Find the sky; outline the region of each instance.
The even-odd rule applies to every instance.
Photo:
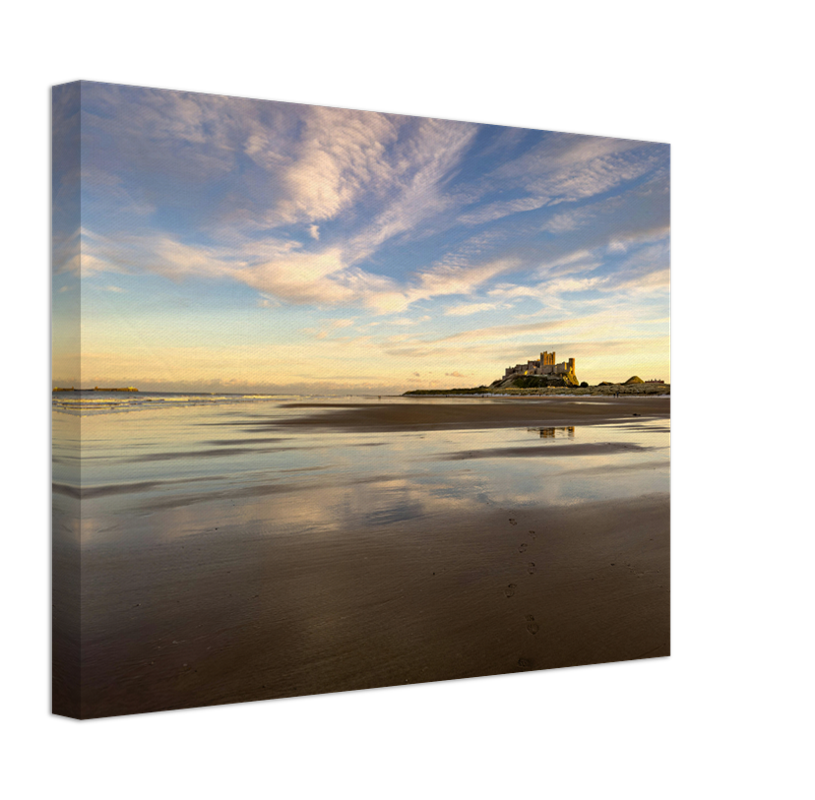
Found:
[[[154,391],[304,392],[321,394],[376,393],[490,384],[510,366],[556,350],[558,363],[574,356],[579,381],[622,381],[633,375],[669,380],[670,148],[665,144],[221,96],[84,82],[55,87],[53,96],[52,215],[52,358],[54,386],[131,386]]]

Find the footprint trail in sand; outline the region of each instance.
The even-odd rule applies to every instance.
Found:
[[[526,631],[531,635],[536,635],[540,630],[540,625],[535,619],[534,614],[525,614],[525,623]],[[527,656],[520,656],[517,662],[518,667],[525,669],[532,668],[534,660]],[[514,597],[518,591],[518,585],[512,582],[503,590],[507,598]],[[535,561],[529,561],[525,563],[525,568],[528,575],[534,575],[537,571],[537,566]],[[525,541],[518,544],[518,552],[523,555],[530,549],[530,543]],[[537,535],[534,530],[528,530],[529,537],[532,542],[536,541]],[[516,518],[509,518],[509,523],[514,526],[518,524]]]

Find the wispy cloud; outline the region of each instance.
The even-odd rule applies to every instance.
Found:
[[[455,198],[442,192],[442,183],[459,161],[477,133],[477,128],[472,124],[424,120],[417,123],[415,136],[395,152],[394,182],[392,192],[393,198],[365,229],[348,243],[355,262],[364,259],[383,243],[398,235],[416,229],[419,224],[450,208],[455,202]]]
[[[564,327],[565,323],[575,324],[575,320],[551,319],[532,323],[492,326],[464,331],[430,340],[433,343],[457,341],[488,341],[492,342],[524,335],[543,333]]]
[[[318,253],[292,252],[271,261],[240,270],[235,275],[236,279],[264,293],[295,304],[331,305],[347,303],[352,299],[353,291],[332,278],[346,269],[339,250],[331,248]]]
[[[662,242],[666,244],[669,237],[670,230],[667,225],[659,225],[642,230],[632,234],[615,237],[608,245],[609,252],[614,253],[627,253],[631,247],[645,243]]]
[[[515,259],[498,259],[470,266],[449,265],[444,263],[422,272],[418,276],[418,285],[413,291],[416,297],[427,297],[451,295],[463,295],[470,294],[473,290],[492,278],[515,269],[520,263]]]
[[[469,303],[450,306],[446,308],[444,313],[449,316],[466,316],[485,311],[493,310],[497,307],[497,303]]]
[[[304,128],[293,148],[293,155],[282,173],[286,194],[272,209],[266,220],[267,224],[305,220],[310,222],[331,219],[353,204],[363,190],[371,190],[390,179],[392,170],[387,158],[387,148],[398,136],[398,121],[383,114],[329,108],[309,107],[303,110]]]
[[[55,274],[66,273],[79,276],[81,267],[81,251],[80,247],[81,237],[81,228],[66,230],[55,229],[52,234],[52,269]]]
[[[527,197],[493,202],[462,214],[458,218],[462,224],[471,225],[478,225],[497,220],[518,213],[537,209],[546,204],[547,198],[543,197]]]
[[[599,266],[602,262],[592,250],[581,248],[543,262],[536,268],[534,275],[538,277],[561,275],[591,270]]]
[[[481,224],[519,213],[562,203],[589,199],[648,173],[656,163],[655,156],[640,142],[563,134],[551,134],[529,152],[496,168],[484,181],[484,186],[495,185],[514,187],[515,191],[523,190],[526,195],[510,200],[497,200],[464,213],[460,219],[464,224]],[[549,221],[546,228],[554,231],[575,229],[580,221],[580,214],[570,216],[568,212]]]

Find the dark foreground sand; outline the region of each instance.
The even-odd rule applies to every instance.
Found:
[[[496,510],[486,517],[434,519],[431,530],[413,520],[360,534],[351,531],[308,543],[295,536],[269,536],[269,530],[229,527],[150,546],[107,545],[89,550],[83,557],[83,622],[82,717],[92,717],[357,689],[669,655],[669,505],[667,495],[652,495],[631,502],[587,504],[571,509]]]
[[[280,424],[287,426],[323,426],[375,431],[491,428],[545,425],[559,426],[597,424],[629,419],[634,416],[649,418],[668,418],[670,414],[670,396],[653,397],[589,398],[580,401],[564,397],[530,398],[471,403],[451,401],[441,404],[422,402],[421,398],[410,402],[395,404],[296,403],[287,405],[291,409],[323,409],[324,413],[287,419]]]

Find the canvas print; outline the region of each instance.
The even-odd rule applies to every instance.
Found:
[[[79,81],[52,89],[52,428],[53,712],[81,719],[662,657],[670,653],[669,335],[670,149],[665,143]]]

